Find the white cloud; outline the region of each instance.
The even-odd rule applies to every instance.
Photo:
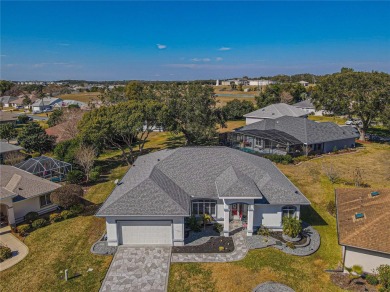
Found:
[[[192,59],[191,60],[191,61],[196,62],[209,62],[212,60],[209,58],[194,58]]]
[[[166,49],[167,47],[167,45],[160,44],[156,44],[157,48],[160,49]]]
[[[217,56],[216,61],[222,61],[224,59],[222,57],[218,57]]]
[[[217,50],[222,51],[228,51],[232,49],[229,47],[222,47]]]

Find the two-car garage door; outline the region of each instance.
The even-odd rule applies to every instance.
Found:
[[[172,221],[118,221],[119,227],[119,240],[120,244],[127,245],[172,245]]]

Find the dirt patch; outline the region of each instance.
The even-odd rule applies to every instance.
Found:
[[[234,246],[233,239],[230,237],[211,237],[206,243],[199,245],[189,246],[191,245],[183,246],[177,246],[172,248],[172,252],[175,253],[229,253],[233,251],[234,250]]]
[[[359,291],[365,291],[374,292],[378,290],[373,286],[369,284],[363,279],[361,278],[350,280],[351,279],[348,274],[343,273],[339,272],[340,273],[332,273],[331,275],[331,279],[333,283],[341,288],[346,290]]]

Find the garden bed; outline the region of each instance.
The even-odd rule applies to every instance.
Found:
[[[361,291],[367,291],[372,292],[377,291],[376,287],[371,285],[367,283],[365,279],[360,278],[351,280],[348,274],[340,272],[336,272],[331,274],[331,279],[334,284],[341,288],[346,290]]]
[[[271,232],[270,237],[274,237],[273,238],[280,241],[284,243],[288,243],[287,242],[283,237],[282,234],[284,233],[277,231],[273,231],[275,232]],[[301,239],[299,241],[291,242],[293,244],[297,246],[303,246],[307,243],[308,239],[305,235],[301,234]]]
[[[172,252],[175,253],[229,253],[233,251],[234,249],[234,245],[232,237],[211,237],[207,242],[203,244],[190,246],[191,245],[183,246],[178,246],[172,247]]]

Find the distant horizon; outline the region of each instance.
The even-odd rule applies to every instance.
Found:
[[[56,81],[60,80],[113,81],[135,80],[144,81],[188,81],[239,78],[231,76],[265,76],[307,74],[322,75],[339,72],[342,67],[348,67],[360,71],[371,71],[390,72],[390,2],[275,2],[250,1],[246,2],[223,1],[181,2],[122,1],[116,2],[94,1],[81,2],[1,1],[1,79],[16,81]]]

